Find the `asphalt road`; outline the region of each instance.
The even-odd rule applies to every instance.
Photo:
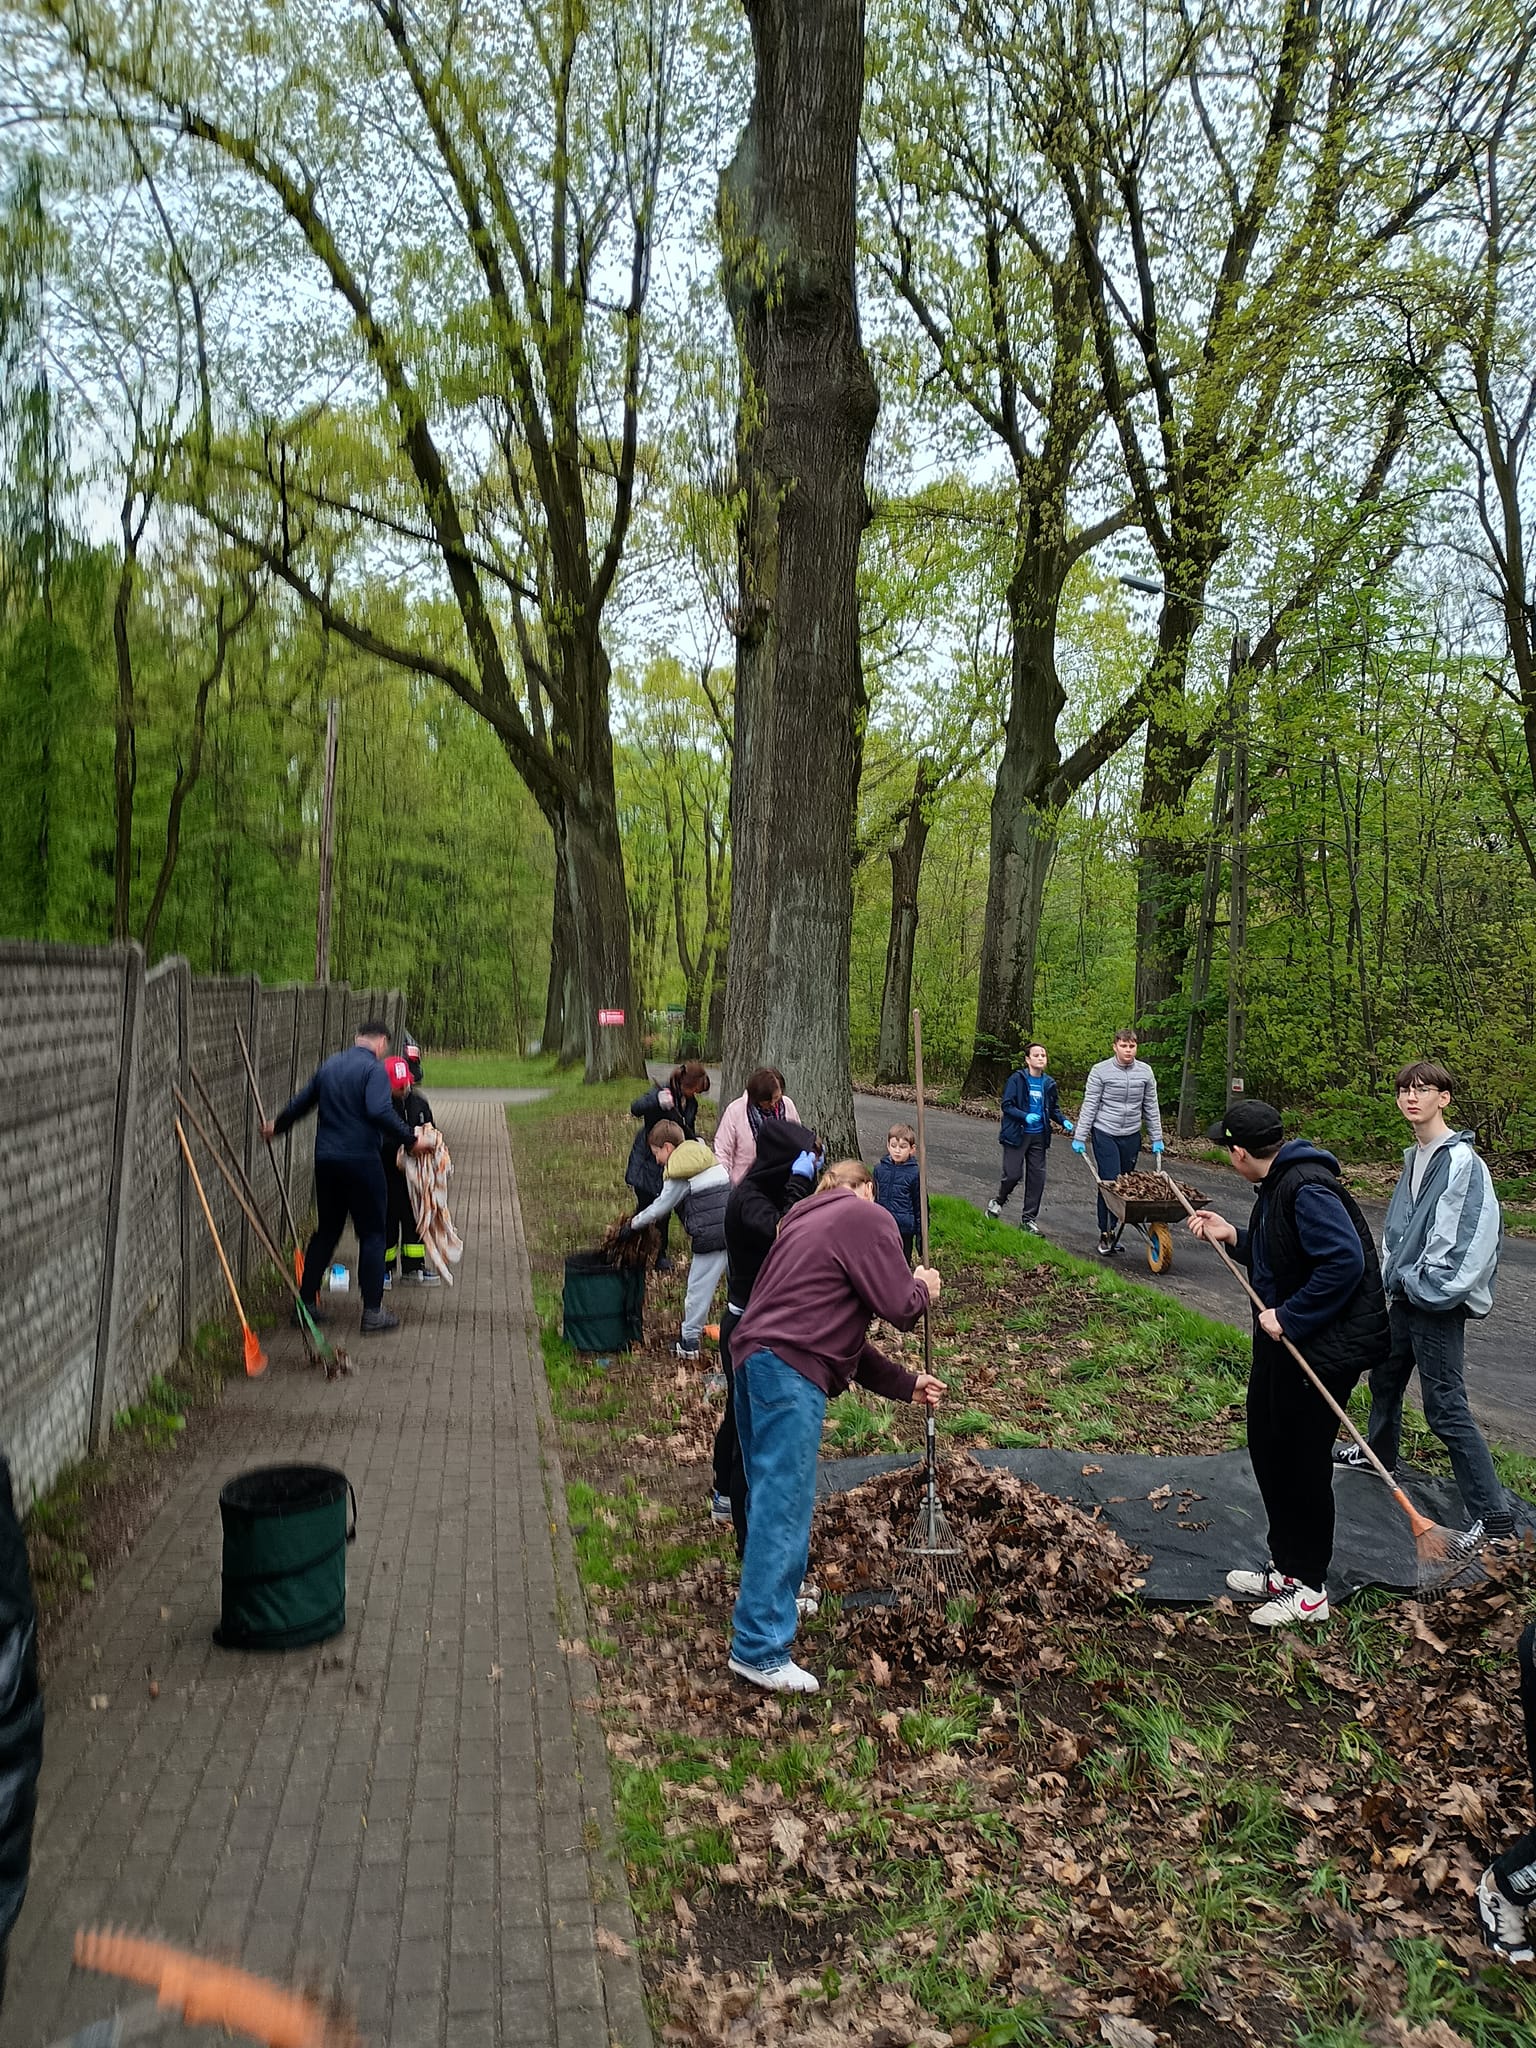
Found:
[[[1468,1387],[1473,1411],[1487,1432],[1512,1449],[1536,1450],[1536,1241],[1507,1238],[1502,1249],[1495,1312],[1467,1329]],[[1001,1160],[997,1124],[947,1110],[929,1110],[926,1119],[929,1178],[934,1192],[960,1197],[982,1208],[996,1193]],[[1120,1252],[1106,1263],[1125,1276],[1162,1290],[1214,1317],[1246,1327],[1248,1304],[1215,1255],[1176,1224],[1173,1270],[1156,1277],[1147,1269],[1142,1239],[1127,1231]],[[1088,1167],[1058,1133],[1050,1149],[1047,1186],[1039,1221],[1052,1242],[1092,1257],[1098,1238],[1093,1183]],[[1223,1214],[1242,1222],[1253,1197],[1235,1173],[1201,1164],[1180,1169],[1180,1178],[1196,1185]],[[855,1101],[861,1151],[868,1160],[879,1158],[891,1123],[912,1120],[910,1107],[878,1097],[859,1095]],[[1361,1206],[1379,1233],[1385,1205],[1367,1202]],[[1020,1194],[1014,1192],[1004,1219],[1017,1222]]]
[[[1502,1249],[1494,1313],[1467,1328],[1467,1382],[1472,1411],[1488,1433],[1509,1448],[1536,1454],[1536,1239],[1506,1238]],[[1177,1225],[1172,1271],[1156,1276],[1147,1269],[1142,1239],[1129,1231],[1109,1264],[1124,1276],[1163,1290],[1209,1315],[1246,1328],[1247,1302],[1215,1255]],[[934,1192],[960,1197],[982,1208],[996,1193],[1001,1163],[997,1123],[935,1108],[926,1115],[929,1177]],[[1094,1189],[1088,1168],[1059,1134],[1053,1142],[1040,1222],[1052,1241],[1084,1256],[1093,1256],[1098,1237]],[[854,1100],[861,1152],[869,1162],[880,1158],[891,1123],[912,1120],[912,1106],[860,1093]],[[1180,1178],[1198,1187],[1218,1210],[1240,1223],[1253,1199],[1247,1186],[1230,1170],[1201,1165],[1180,1171]],[[1379,1235],[1386,1205],[1365,1201],[1361,1205]],[[1017,1222],[1019,1193],[1015,1191],[1004,1217]],[[651,1077],[662,1080],[668,1068],[653,1062]],[[710,1070],[716,1092],[721,1077]]]

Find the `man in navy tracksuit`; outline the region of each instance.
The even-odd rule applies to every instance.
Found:
[[[1002,1094],[999,1140],[1003,1148],[1003,1169],[997,1196],[987,1205],[987,1216],[997,1218],[1021,1179],[1025,1182],[1020,1226],[1028,1232],[1038,1232],[1037,1218],[1045,1187],[1047,1159],[1053,1124],[1069,1136],[1073,1130],[1073,1122],[1061,1113],[1056,1082],[1047,1071],[1048,1058],[1045,1046],[1036,1040],[1027,1047],[1025,1067],[1012,1073]]]
[[[329,1265],[349,1215],[358,1236],[362,1332],[372,1334],[399,1328],[399,1319],[382,1308],[387,1191],[381,1147],[384,1140],[416,1150],[429,1149],[394,1111],[384,1060],[390,1037],[384,1024],[372,1020],[360,1028],[353,1047],[326,1060],[302,1090],[262,1130],[268,1141],[314,1110],[317,1114],[315,1165],[317,1226],[306,1249],[301,1294],[308,1310],[315,1312],[319,1281]]]

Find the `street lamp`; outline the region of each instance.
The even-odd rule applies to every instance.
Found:
[[[1244,1091],[1241,1075],[1246,1022],[1245,981],[1246,953],[1247,869],[1246,835],[1249,803],[1247,721],[1250,642],[1238,612],[1223,601],[1169,590],[1164,583],[1124,574],[1118,580],[1130,590],[1224,613],[1234,622],[1229,677],[1236,715],[1230,755],[1233,829],[1228,949],[1229,967],[1226,1076],[1228,1100]],[[1203,1037],[1203,1013],[1214,941],[1215,915],[1220,875],[1220,837],[1226,814],[1230,754],[1223,744],[1217,756],[1212,822],[1190,980],[1190,1000],[1181,1073],[1177,1122],[1181,1139],[1195,1134],[1194,1076]]]

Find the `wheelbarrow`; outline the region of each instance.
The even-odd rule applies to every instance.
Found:
[[[1122,1195],[1113,1183],[1100,1180],[1091,1163],[1086,1161],[1106,1208],[1118,1219],[1110,1242],[1117,1246],[1128,1227],[1137,1230],[1144,1240],[1148,1269],[1156,1275],[1171,1271],[1173,1264],[1173,1236],[1169,1225],[1187,1213],[1171,1185],[1166,1198],[1136,1198]]]

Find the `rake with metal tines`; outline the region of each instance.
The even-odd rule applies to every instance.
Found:
[[[924,1489],[916,1523],[896,1573],[897,1588],[928,1597],[936,1605],[976,1596],[980,1588],[939,1500],[935,1414],[932,1405],[926,1409],[926,1431]],[[919,1187],[919,1228],[922,1263],[926,1268],[930,1263],[928,1219],[925,1121],[920,1010],[912,1013]],[[931,1309],[925,1305],[922,1318],[924,1372],[932,1375]]]
[[[1281,1343],[1364,1455],[1371,1469],[1385,1483],[1408,1523],[1415,1544],[1418,1590],[1426,1592],[1444,1591],[1456,1583],[1480,1582],[1486,1575],[1478,1559],[1480,1540],[1437,1523],[1418,1509],[1345,1410],[1293,1342],[1282,1333]],[[1204,1238],[1237,1280],[1255,1309],[1262,1313],[1265,1306],[1246,1274],[1221,1243]],[[1188,1216],[1197,1212],[1165,1167],[1162,1171]]]

